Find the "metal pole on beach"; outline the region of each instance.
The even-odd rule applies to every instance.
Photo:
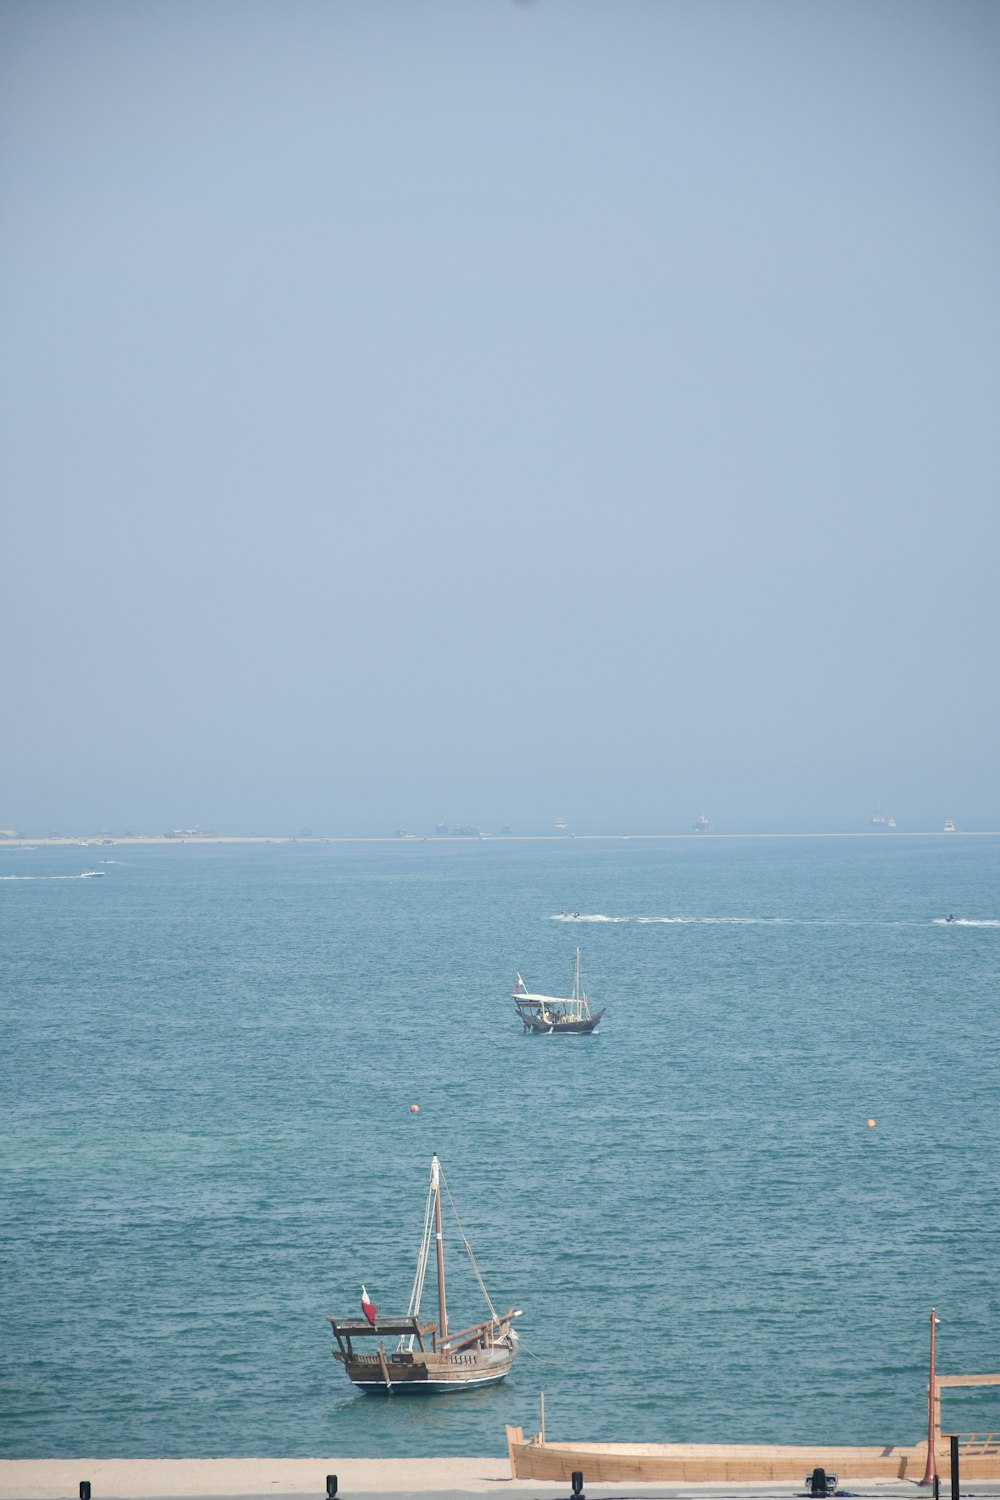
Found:
[[[928,1394],[928,1423],[927,1456],[924,1474],[920,1484],[925,1485],[932,1485],[936,1473],[935,1410],[935,1332],[939,1320],[936,1315],[936,1310],[932,1307],[930,1315],[930,1352]]]

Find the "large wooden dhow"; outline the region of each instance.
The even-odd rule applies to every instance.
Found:
[[[518,1337],[512,1321],[521,1314],[512,1308],[500,1315],[496,1312],[459,1221],[459,1232],[490,1314],[487,1319],[456,1331],[450,1329],[447,1312],[441,1201],[442,1187],[448,1191],[437,1155],[432,1158],[422,1237],[410,1301],[405,1317],[381,1318],[362,1287],[362,1319],[328,1317],[337,1346],[332,1352],[354,1385],[370,1393],[448,1392],[497,1383],[508,1374],[518,1350]],[[421,1319],[420,1309],[432,1238],[435,1246],[438,1298],[438,1322]],[[368,1352],[360,1346],[378,1340],[375,1352]]]
[[[808,1474],[818,1466],[841,1481],[908,1481],[918,1485],[926,1468],[927,1444],[881,1446],[693,1444],[549,1442],[538,1436],[525,1438],[521,1427],[507,1426],[506,1433],[512,1479],[569,1482],[576,1471],[591,1483],[616,1484],[653,1483],[765,1483],[794,1481],[808,1489]],[[961,1479],[1000,1479],[1000,1435],[967,1435],[959,1446]],[[945,1439],[935,1444],[935,1473],[950,1477],[950,1443]]]
[[[932,1310],[930,1379],[928,1383],[928,1435],[922,1444],[876,1446],[696,1444],[679,1443],[548,1442],[545,1435],[544,1400],[542,1396],[540,1433],[525,1438],[522,1427],[507,1425],[506,1434],[512,1478],[567,1482],[576,1473],[598,1483],[753,1483],[798,1481],[802,1475],[807,1489],[818,1474],[837,1481],[905,1481],[928,1486],[939,1476],[949,1476],[956,1494],[959,1479],[1000,1480],[1000,1432],[944,1434],[941,1427],[941,1388],[1000,1386],[1000,1373],[937,1375],[934,1360],[934,1314]],[[814,1484],[811,1493],[830,1493]]]

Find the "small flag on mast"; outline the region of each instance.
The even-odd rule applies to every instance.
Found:
[[[361,1304],[363,1313],[371,1326],[376,1326],[377,1312],[377,1308],[370,1300],[367,1293],[366,1287],[362,1284],[362,1291]]]

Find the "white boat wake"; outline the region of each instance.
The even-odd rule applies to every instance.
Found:
[[[629,917],[618,917],[602,914],[587,914],[560,912],[552,915],[552,920],[568,922],[605,923],[626,923],[633,920]]]
[[[688,915],[634,915],[616,916],[600,913],[559,912],[551,915],[550,920],[571,923],[691,926],[732,926],[736,927],[767,926],[821,927],[922,926],[925,920],[913,918],[881,921],[860,917],[815,917]],[[979,919],[953,917],[932,919],[933,925],[984,928],[1000,928],[1000,919]]]

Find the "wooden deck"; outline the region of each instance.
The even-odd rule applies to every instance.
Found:
[[[700,1444],[555,1443],[533,1438],[525,1439],[522,1428],[507,1426],[506,1431],[512,1478],[569,1482],[574,1471],[582,1472],[586,1480],[593,1483],[802,1481],[816,1466],[836,1474],[840,1483],[865,1479],[906,1480],[919,1484],[925,1470],[926,1442],[908,1446],[856,1447],[818,1444],[805,1446]],[[961,1479],[1000,1479],[1000,1446],[971,1436],[960,1448]],[[950,1478],[950,1443],[946,1437],[936,1446],[937,1470],[942,1479]]]

